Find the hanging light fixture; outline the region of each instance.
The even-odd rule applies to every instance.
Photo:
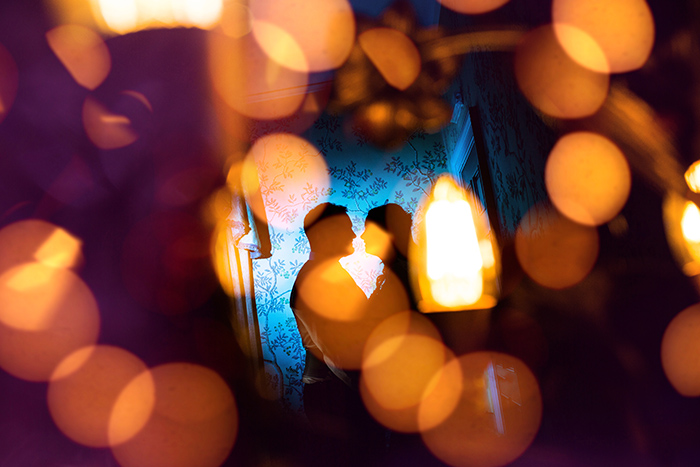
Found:
[[[499,275],[500,271],[500,259],[495,238],[489,230],[478,200],[468,191],[460,187],[451,176],[444,175],[437,180],[425,205],[423,218],[417,226],[417,242],[410,255],[413,286],[417,296],[420,312],[458,311],[472,309],[485,309],[495,307],[500,293]]]

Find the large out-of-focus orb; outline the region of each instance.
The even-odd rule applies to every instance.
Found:
[[[124,394],[125,389],[142,373],[149,374],[145,364],[133,354],[117,347],[100,345],[86,347],[78,350],[63,360],[54,373],[48,389],[48,404],[53,420],[62,432],[71,439],[81,444],[94,447],[105,447],[127,441],[142,429],[150,416],[154,403],[154,389],[152,380],[140,378],[138,381],[143,383],[140,391],[133,390]]]
[[[664,371],[670,383],[681,395],[691,397],[700,396],[700,304],[696,304],[681,312],[670,322],[664,334],[661,345],[661,360]]]
[[[460,357],[463,378],[462,393],[456,408],[448,418],[436,427],[421,433],[425,444],[435,456],[450,465],[457,467],[492,467],[505,465],[515,460],[529,447],[538,431],[542,416],[542,401],[538,383],[531,371],[522,361],[506,354],[491,352],[475,352]]]
[[[214,89],[226,104],[237,113],[249,118],[268,120],[280,119],[292,115],[301,105],[304,100],[308,83],[308,72],[291,69],[279,64],[267,55],[250,34],[235,38],[222,34],[211,33],[209,37],[208,48],[209,56],[208,61],[211,81]]]
[[[406,311],[395,314],[378,325],[367,340],[363,356],[361,394],[368,411],[383,425],[400,432],[417,432],[422,429],[432,428],[448,416],[456,404],[461,383],[459,365],[452,365],[454,356],[441,341],[437,329],[422,315],[412,311]]]
[[[141,431],[127,441],[111,448],[120,465],[124,467],[218,467],[223,463],[233,447],[238,431],[238,411],[234,397],[228,386],[218,374],[210,369],[190,363],[170,363],[153,368],[149,373],[155,385],[155,403],[152,414]]]
[[[241,171],[241,182],[251,209],[258,218],[267,220],[269,224],[279,228],[288,228],[302,220],[308,207],[325,202],[330,186],[330,180],[326,163],[322,153],[311,143],[301,137],[286,133],[274,133],[258,139],[248,153]]]
[[[263,50],[276,62],[290,69],[306,72],[324,71],[339,67],[347,58],[355,41],[355,22],[352,8],[347,0],[258,0],[250,3],[250,11],[253,19],[252,26],[255,39]]]
[[[609,85],[609,74],[597,72],[584,67],[569,57],[558,41],[552,26],[543,26],[527,33],[517,47],[515,57],[515,73],[518,84],[523,93],[535,108],[553,117],[568,119],[590,116],[601,107],[607,96]]]
[[[587,67],[597,71],[607,71],[615,73],[631,71],[640,68],[646,61],[650,54],[654,41],[654,24],[652,14],[645,0],[554,0],[552,6],[552,16],[554,28],[562,46],[573,59]],[[571,32],[572,27],[582,32],[595,42],[606,58],[605,63],[606,69],[601,67],[602,62],[596,59],[592,60],[590,55],[586,56],[586,48],[581,46],[581,41],[576,39]]]
[[[97,33],[86,27],[77,25],[61,25],[47,32],[46,37],[48,44],[52,50],[78,84],[88,89],[93,90],[101,84],[109,73],[111,66],[111,56],[105,43]]]
[[[582,224],[596,226],[609,221],[617,215],[629,197],[631,182],[631,173],[626,158],[615,144],[603,136],[589,132],[575,132],[562,137],[553,148],[546,163],[545,176],[546,188],[551,200],[560,212],[571,219]]]
[[[528,276],[536,282],[548,288],[561,289],[573,286],[583,280],[593,268],[599,252],[599,237],[595,228],[578,224],[562,216],[552,209],[545,209],[537,204],[523,217],[516,232],[515,241],[516,255],[521,266]]]
[[[91,345],[97,341],[100,319],[96,301],[87,285],[70,270],[51,267],[39,262],[29,262],[9,269],[0,276],[0,367],[16,377],[32,381],[48,381],[56,367],[67,355],[84,346]]]

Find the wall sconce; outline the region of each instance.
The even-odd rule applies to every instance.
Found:
[[[420,311],[424,313],[476,309],[487,309],[495,306],[500,296],[500,257],[494,235],[488,229],[484,210],[480,208],[478,199],[468,191],[460,187],[451,176],[443,175],[435,183],[423,211],[424,216],[417,226],[417,242],[409,252],[413,285]]]

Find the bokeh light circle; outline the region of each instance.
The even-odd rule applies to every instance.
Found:
[[[539,110],[551,116],[559,118],[579,118],[592,115],[601,107],[607,97],[609,85],[609,75],[587,69],[569,57],[558,42],[552,26],[542,26],[527,33],[516,48],[515,59],[515,72],[518,85],[528,100]]]
[[[99,35],[91,29],[84,26],[67,24],[55,27],[46,33],[46,39],[51,49],[78,84],[88,89],[93,90],[99,86],[107,76],[111,68],[111,56],[105,43]]]
[[[322,153],[312,144],[303,138],[289,133],[274,133],[258,139],[247,154],[241,173],[243,186],[252,211],[259,219],[266,219],[273,227],[288,228],[303,219],[305,209],[310,205],[317,205],[326,201],[330,187],[330,179],[326,163]]]
[[[65,358],[57,368],[53,375],[48,388],[48,405],[52,418],[61,431],[69,438],[81,444],[94,447],[105,447],[125,442],[141,430],[150,416],[154,403],[154,392],[153,381],[147,378],[139,377],[141,374],[150,375],[145,364],[132,353],[117,347],[101,345],[82,348]],[[130,385],[131,391],[124,392]]]
[[[218,94],[229,107],[245,117],[264,120],[280,119],[291,115],[299,108],[304,100],[308,83],[308,72],[290,69],[276,62],[265,53],[255,41],[251,34],[236,38],[214,33],[209,36],[208,48],[209,56],[208,62],[213,86]]]
[[[155,404],[150,418],[141,431],[127,441],[111,448],[120,465],[124,467],[216,467],[222,464],[231,451],[238,433],[238,411],[233,394],[223,379],[214,371],[199,365],[187,363],[170,363],[155,367],[150,372],[155,388]]]
[[[589,132],[574,132],[561,137],[550,153],[545,170],[545,182],[547,191],[552,202],[562,214],[579,223],[592,226],[600,225],[613,219],[620,211],[628,199],[631,185],[631,172],[625,156],[615,144],[608,139],[598,134]]]
[[[476,14],[485,13],[496,9],[506,4],[510,0],[437,0],[444,6],[459,13],[470,14]]]
[[[661,360],[663,369],[670,383],[682,396],[693,397],[700,396],[700,304],[696,304],[687,308],[677,315],[669,324],[665,330],[661,344]]]
[[[411,311],[396,313],[379,324],[368,338],[363,355],[361,394],[368,411],[382,424],[392,429],[403,432],[416,432],[427,426],[434,426],[448,416],[456,404],[458,392],[453,389],[461,385],[460,373],[445,369],[455,356],[443,344],[435,327],[423,316]]]
[[[93,97],[88,96],[84,102],[82,114],[84,128],[88,137],[98,148],[107,150],[116,149],[127,146],[133,143],[138,139],[138,135],[131,125],[130,119],[126,116],[113,113]]]
[[[338,68],[347,58],[355,41],[355,22],[351,4],[346,0],[307,0],[300,2],[293,0],[258,0],[250,4],[253,34],[260,47],[274,60],[283,66],[292,70],[317,72]]]
[[[562,46],[571,57],[588,67],[598,71],[608,71],[600,69],[599,61],[592,61],[584,55],[585,50],[580,47],[581,43],[573,39],[566,28],[573,27],[587,34],[598,46],[605,56],[609,71],[615,73],[631,71],[639,68],[645,63],[651,52],[654,41],[655,29],[652,13],[645,0],[588,0],[584,1],[574,0],[554,0],[552,4],[552,18],[555,30]]]
[[[421,56],[416,46],[404,33],[392,28],[373,28],[361,33],[357,41],[367,56],[384,78],[390,85],[400,90],[405,90],[417,79],[421,69]]]
[[[542,416],[542,401],[539,386],[535,377],[526,365],[517,358],[505,354],[493,352],[476,352],[459,357],[463,377],[462,394],[456,408],[445,421],[434,428],[421,433],[426,445],[435,456],[452,466],[479,466],[488,467],[505,465],[516,459],[529,447],[538,431]]]
[[[597,259],[599,250],[599,237],[595,228],[578,224],[559,214],[552,209],[548,209],[536,204],[522,219],[516,232],[515,239],[516,255],[521,266],[528,276],[536,282],[548,288],[561,289],[573,286],[583,280],[592,269]]]
[[[12,223],[0,230],[0,274],[12,267],[23,263],[36,261],[52,267],[61,268],[72,268],[78,266],[82,261],[82,241],[77,237],[64,229],[46,221],[35,219],[30,219]]]
[[[69,270],[51,267],[39,262],[19,264],[0,275],[0,367],[19,378],[34,381],[48,381],[56,367],[67,355],[79,348],[94,344],[98,338],[100,319],[96,302],[91,291],[79,277]]]

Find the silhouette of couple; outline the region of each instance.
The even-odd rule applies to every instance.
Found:
[[[334,439],[357,454],[356,447],[368,452],[383,447],[385,430],[375,423],[366,412],[357,390],[365,343],[378,324],[393,314],[416,308],[408,284],[408,265],[406,257],[410,239],[411,216],[398,205],[389,204],[372,209],[368,214],[362,236],[368,253],[379,257],[384,264],[384,270],[377,280],[377,287],[368,299],[351,275],[340,265],[340,259],[353,253],[352,243],[355,236],[346,207],[325,203],[311,210],[305,218],[304,227],[311,249],[310,257],[299,272],[289,301],[307,354],[303,376],[305,412],[312,426],[325,436]]]

